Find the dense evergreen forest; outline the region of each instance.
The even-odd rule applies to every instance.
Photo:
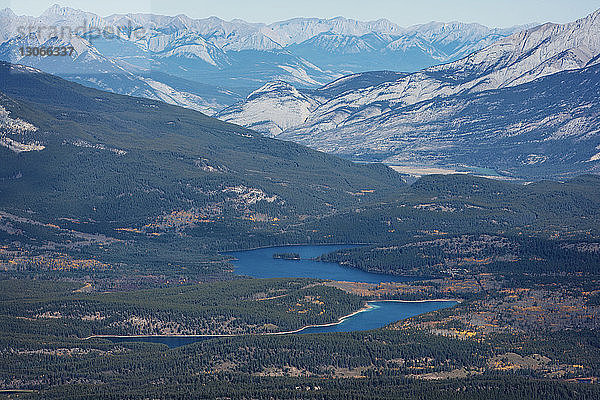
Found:
[[[584,383],[568,383],[569,373],[560,381],[545,378],[546,371],[566,365],[584,364],[594,376],[600,373],[599,339],[594,331],[541,333],[519,338],[512,335],[494,335],[485,341],[473,341],[433,335],[417,329],[384,329],[358,333],[275,336],[251,335],[227,338],[217,338],[174,349],[162,345],[146,343],[114,343],[101,339],[82,340],[73,336],[77,322],[65,325],[62,318],[50,319],[2,317],[3,332],[0,336],[0,372],[5,386],[17,389],[29,388],[33,393],[21,394],[22,398],[55,398],[68,399],[91,398],[121,399],[126,398],[214,398],[219,397],[240,398],[397,398],[420,399],[437,397],[451,399],[465,398],[476,399],[501,398],[518,399],[595,399],[600,393],[598,386]],[[28,299],[61,297],[74,286],[67,284],[33,284],[26,290],[3,293],[3,303],[17,298],[26,304],[22,309],[37,306]],[[533,362],[516,371],[506,372],[492,368],[499,356],[512,354],[518,351],[522,357],[544,363],[544,357],[552,357],[552,364],[541,369]],[[253,282],[247,288],[263,290],[270,282]],[[430,380],[435,374],[452,378]],[[36,294],[40,288],[46,289],[44,295]]]
[[[38,332],[40,328],[44,334],[82,338],[94,335],[132,335],[177,334],[197,335],[210,334],[239,334],[281,332],[299,329],[307,325],[330,323],[363,307],[366,302],[361,298],[321,284],[317,281],[304,279],[290,280],[239,280],[231,282],[219,282],[196,285],[180,285],[168,288],[114,293],[83,293],[76,291],[81,288],[80,284],[19,280],[0,280],[0,315],[4,318],[3,333]],[[48,320],[48,325],[38,323]]]
[[[600,399],[600,176],[583,176],[563,182],[510,183],[465,175],[425,176],[408,185],[403,176],[380,164],[356,164],[291,143],[264,138],[251,131],[155,101],[99,92],[49,75],[0,63],[0,102],[5,111],[0,137],[37,145],[37,151],[19,152],[0,146],[0,391],[0,397],[53,399],[203,398],[360,399]],[[295,279],[255,280],[235,276],[227,251],[277,245],[327,243],[362,244],[318,258],[369,271],[412,276],[411,282],[373,284]],[[297,329],[305,325],[328,323],[357,310],[371,299],[429,300],[444,298],[462,300],[456,307],[411,318],[371,332],[279,336],[266,334]],[[91,335],[222,334],[235,336],[217,338],[174,349],[151,343],[114,343]],[[274,256],[296,260],[298,254],[282,252]]]
[[[511,236],[501,236],[484,234],[454,236],[446,235],[435,239],[431,238],[388,243],[372,246],[343,250],[321,256],[319,260],[332,262],[377,273],[424,276],[442,276],[479,273],[498,273],[519,275],[523,273],[536,274],[574,273],[597,274],[600,261],[600,248],[597,242],[586,242],[551,240],[535,237]]]

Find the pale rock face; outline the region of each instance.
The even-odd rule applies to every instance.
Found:
[[[406,30],[391,22],[386,20],[382,20],[370,22],[363,22],[339,17],[328,20],[313,18],[297,18],[286,21],[278,22],[269,25],[268,28],[278,38],[281,45],[285,46],[293,44],[298,44],[324,33],[329,33],[340,36],[361,36],[371,33],[377,33],[395,35],[402,35]]]
[[[221,191],[227,193],[233,193],[237,195],[238,200],[247,205],[252,205],[262,201],[265,201],[269,203],[273,203],[279,199],[279,196],[275,195],[270,196],[260,189],[256,188],[248,187],[241,185],[239,186],[227,187]]]
[[[197,59],[215,67],[227,63],[227,57],[221,50],[198,35],[177,32],[173,34],[158,34],[149,38],[144,42],[138,41],[138,45],[142,46],[149,52],[158,58],[181,57],[192,59]]]
[[[301,93],[293,86],[284,82],[276,81],[265,85],[248,96],[247,100],[240,106],[233,106],[224,110],[218,114],[219,118],[225,121],[238,124],[243,123],[262,133],[272,136],[276,136],[288,128],[302,124],[314,109],[318,106],[319,102]],[[244,114],[244,119],[240,120],[235,116]]]
[[[10,112],[0,105],[0,146],[3,146],[16,153],[35,151],[41,151],[46,147],[38,143],[30,140],[26,143],[18,141],[17,139],[22,140],[20,137],[30,133],[35,133],[38,129],[34,125],[18,118],[10,118]]]
[[[0,131],[4,134],[20,134],[30,132],[36,132],[38,128],[29,123],[18,118],[10,118],[10,112],[0,105]]]

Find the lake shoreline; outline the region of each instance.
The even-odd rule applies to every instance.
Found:
[[[269,246],[264,246],[254,250],[233,251],[220,254],[234,266],[232,273],[238,276],[263,279],[282,278],[309,278],[322,281],[357,282],[366,283],[399,282],[405,282],[431,279],[431,277],[395,275],[355,268],[335,262],[322,261],[319,257],[332,252],[359,248],[369,244],[353,244],[346,243],[342,244],[304,245]],[[298,260],[289,260],[271,257],[276,252],[296,252],[302,257]]]
[[[295,330],[277,332],[255,333],[227,334],[207,334],[193,335],[169,334],[147,335],[92,335],[81,340],[88,340],[96,338],[101,339],[109,339],[114,338],[119,339],[154,338],[204,338],[208,339],[213,338],[226,338],[248,336],[276,336],[296,334],[306,329],[315,328],[328,327],[338,325],[350,318],[360,313],[368,311],[374,308],[370,303],[389,302],[412,303],[443,302],[454,302],[459,304],[464,301],[461,299],[429,299],[425,300],[368,300],[363,307],[347,315],[338,318],[338,321],[324,324],[313,324],[304,326]]]

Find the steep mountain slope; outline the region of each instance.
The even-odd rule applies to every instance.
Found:
[[[197,112],[146,99],[127,97],[90,89],[26,67],[1,63],[0,68],[0,104],[2,108],[0,159],[3,166],[0,178],[0,207],[31,211],[41,218],[70,218],[101,226],[116,228],[140,227],[173,212],[188,212],[214,222],[250,221],[258,219],[265,222],[275,219],[293,220],[302,215],[319,215],[358,202],[385,198],[403,183],[400,175],[381,165],[359,165],[294,144],[261,137],[251,131],[207,117]]]
[[[278,137],[305,144],[318,149],[356,159],[377,160],[396,165],[474,166],[494,169],[509,175],[530,179],[557,178],[583,173],[600,173],[600,64],[579,70],[567,71],[541,78],[527,84],[479,93],[459,95],[425,101],[409,106],[396,108],[384,114],[364,120],[359,119],[333,131],[312,134],[296,131],[282,134]]]
[[[274,137],[287,129],[303,124],[308,117],[321,103],[316,99],[306,95],[288,83],[280,81],[275,81],[267,84],[250,94],[244,103],[232,106],[220,112],[216,117],[234,123],[238,123],[236,116],[241,114],[245,117],[239,121],[249,128]]]
[[[574,70],[598,64],[600,52],[600,10],[572,24],[558,25],[546,24],[511,36],[456,62],[426,69],[417,73],[404,75],[392,80],[337,95],[323,102],[306,118],[304,123],[286,130],[282,135],[288,140],[297,140],[325,150],[366,159],[387,159],[391,162],[406,161],[443,161],[446,156],[441,149],[448,147],[460,147],[461,139],[458,135],[476,134],[480,128],[488,131],[487,138],[493,133],[501,137],[509,127],[502,122],[503,111],[497,108],[498,102],[510,100],[510,90],[484,94],[488,91],[506,88],[514,88],[561,71]],[[567,86],[584,96],[592,96],[595,85],[590,86],[591,92],[582,93],[580,84],[587,79],[597,79],[596,75],[582,74],[568,75]],[[526,102],[524,114],[537,112],[550,120],[558,118],[547,107],[547,102]],[[237,124],[245,125],[244,103],[236,106],[241,112],[222,115],[223,120],[235,120]],[[569,91],[558,92],[547,101],[558,106],[562,102],[578,107],[568,99]],[[429,143],[431,152],[440,151],[439,157],[417,155],[416,143]],[[466,156],[460,161],[472,165],[481,165],[483,160]],[[470,109],[462,102],[466,99],[478,99],[478,109]],[[586,125],[578,135],[593,134],[594,129]],[[535,85],[522,89],[531,96],[535,95]],[[489,102],[485,115],[490,121],[479,113],[485,105],[482,98]],[[434,131],[444,136],[443,141],[435,143]],[[565,125],[576,117],[560,117]],[[454,108],[439,108],[441,103],[452,104]],[[523,116],[519,121],[522,125],[531,123]],[[262,99],[256,97],[248,101],[258,104]],[[593,122],[595,115],[588,112],[587,117]],[[469,121],[480,121],[480,125],[462,122]],[[289,104],[283,96],[278,103]],[[582,99],[594,103],[593,96]],[[562,108],[563,113],[573,110]],[[471,151],[471,147],[466,147],[465,152]],[[511,110],[518,105],[511,104]]]
[[[447,24],[435,23],[404,28],[385,20],[363,22],[340,17],[331,19],[300,18],[271,24],[254,24],[239,20],[228,22],[217,18],[195,19],[180,15],[174,17],[144,14],[113,15],[105,18],[82,11],[54,5],[39,17],[16,16],[10,9],[0,10],[0,60],[29,65],[86,85],[123,94],[138,95],[204,111],[212,114],[240,100],[239,96],[214,96],[210,89],[207,93],[177,89],[165,81],[148,82],[144,77],[156,73],[184,79],[245,96],[269,81],[279,80],[306,88],[315,88],[349,73],[384,69],[413,71],[425,67],[457,59],[458,55],[478,49],[521,28],[517,27],[505,30],[491,29],[480,25],[455,23]],[[46,46],[71,45],[76,49],[71,57],[24,57],[19,50],[24,46]],[[117,80],[114,74],[122,75]]]

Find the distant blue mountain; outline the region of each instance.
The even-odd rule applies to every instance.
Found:
[[[94,14],[59,6],[52,6],[39,17],[17,16],[10,9],[0,10],[0,60],[32,66],[89,86],[118,93],[158,99],[211,114],[237,102],[259,87],[270,81],[279,80],[303,88],[317,88],[345,75],[374,70],[413,71],[458,59],[520,29],[492,29],[476,24],[450,23],[433,23],[404,28],[386,20],[363,22],[339,17],[331,19],[301,18],[269,24],[253,24],[238,20],[228,22],[217,18],[193,19],[180,15],[172,17],[146,14],[113,15],[104,18]],[[74,46],[73,57],[23,57],[20,52],[22,46]],[[48,30],[47,27],[75,29],[75,36],[64,37]],[[179,78],[196,84],[181,86],[172,82]],[[98,35],[109,31],[112,35]]]

